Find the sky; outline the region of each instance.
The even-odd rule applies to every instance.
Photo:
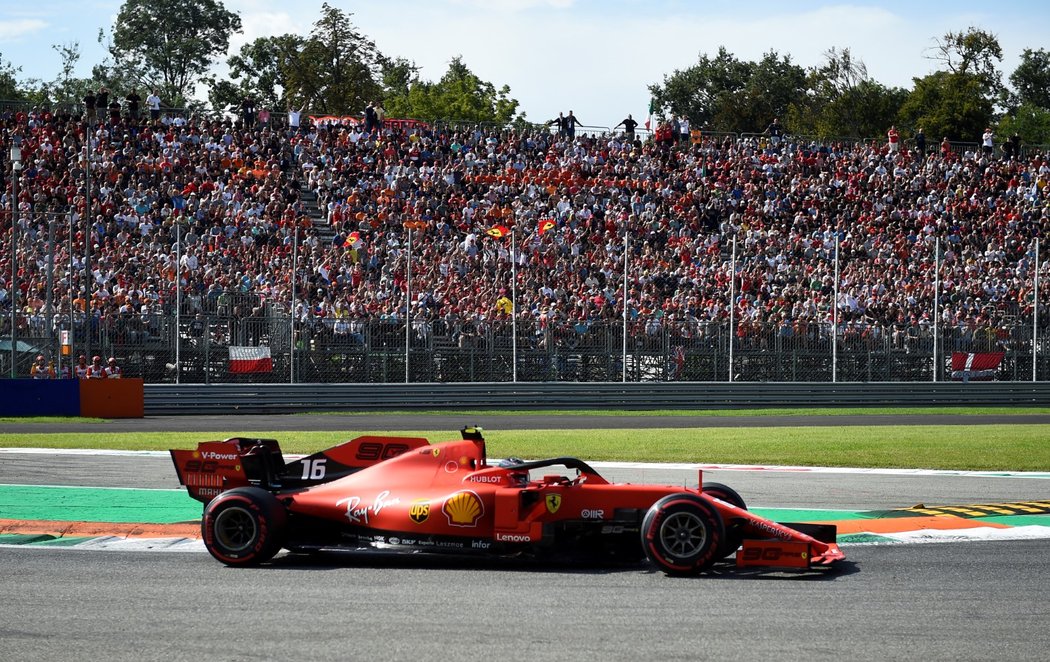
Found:
[[[352,14],[351,20],[385,55],[413,60],[425,80],[438,80],[456,55],[477,75],[499,87],[506,83],[529,121],[545,121],[571,109],[584,125],[611,127],[631,113],[637,119],[647,115],[650,84],[661,83],[666,75],[695,64],[701,52],[713,55],[721,45],[742,60],[756,60],[771,49],[803,66],[818,66],[828,48],[848,49],[865,63],[871,76],[884,84],[910,88],[912,78],[933,72],[937,64],[928,58],[936,37],[973,26],[995,33],[1002,47],[1004,81],[1017,66],[1023,48],[1050,48],[1050,5],[1039,1],[867,2],[837,3],[833,2],[634,0],[374,0],[370,2],[330,0],[329,4]],[[100,28],[109,30],[123,2],[116,0],[58,0],[29,4],[6,0],[0,3],[0,58],[22,69],[20,76],[54,80],[61,62],[51,45],[79,42],[82,54],[78,75],[84,76],[105,56],[96,39]],[[224,5],[242,17],[243,32],[231,38],[231,53],[258,37],[292,32],[306,35],[320,15],[320,0],[225,0]]]

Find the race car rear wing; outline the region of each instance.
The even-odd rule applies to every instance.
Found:
[[[332,481],[406,452],[429,444],[428,439],[417,437],[361,436],[325,450],[286,463],[277,440],[270,439],[233,438],[222,441],[201,442],[195,450],[170,450],[180,483],[186,487],[191,498],[207,503],[221,492],[236,487],[254,485],[271,491],[307,487]]]

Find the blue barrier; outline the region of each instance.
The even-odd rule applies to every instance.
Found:
[[[0,381],[0,416],[80,416],[80,407],[79,382],[75,380],[58,380],[8,379]]]

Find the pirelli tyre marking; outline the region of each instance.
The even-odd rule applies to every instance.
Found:
[[[1046,514],[1050,513],[1050,501],[1044,500],[1042,501],[1026,501],[985,504],[977,504],[954,506],[923,507],[917,506],[906,510],[910,513],[918,513],[937,516],[951,516],[967,518],[975,518],[1008,515],[1019,515]]]

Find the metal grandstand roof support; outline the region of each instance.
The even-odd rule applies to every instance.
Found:
[[[940,262],[940,243],[939,236],[935,238],[935,271],[934,296],[933,327],[933,381],[938,382],[938,335],[939,325],[938,321],[939,313],[939,288],[940,282],[939,278]]]
[[[627,345],[628,323],[628,274],[629,244],[629,233],[625,225],[624,244],[624,263],[623,286],[623,328],[622,351],[622,382],[626,383],[627,367]]]
[[[516,292],[516,231],[517,223],[511,227],[511,250],[510,254],[512,282],[511,312],[512,330],[512,382],[517,382],[517,343],[516,320],[517,297]]]
[[[175,217],[176,245],[175,282],[176,299],[175,322],[175,380],[176,384],[180,384],[181,370],[181,358],[180,354],[181,346],[180,340],[181,316],[181,261],[182,257],[181,236],[181,223],[179,217]]]
[[[838,324],[839,294],[839,233],[837,228],[835,235],[834,258],[834,272],[833,295],[832,320],[832,332],[831,336],[832,344],[832,383],[837,382],[837,346]]]
[[[91,178],[92,158],[92,143],[93,123],[90,116],[86,119],[85,153],[86,157],[85,170],[85,205],[84,260],[84,311],[85,339],[84,356],[91,360],[91,347],[92,289],[91,285],[92,275],[90,266],[91,252],[92,218],[92,182]]]
[[[295,384],[295,350],[296,338],[295,333],[296,299],[297,293],[296,289],[297,275],[298,243],[298,217],[293,220],[293,244],[291,274],[290,328],[289,369],[289,384]]]
[[[730,319],[729,322],[729,339],[728,378],[729,382],[734,382],[734,377],[733,370],[734,364],[733,357],[734,359],[735,325],[735,291],[736,269],[736,251],[737,247],[736,234],[734,233],[732,240],[732,245],[730,278],[731,284],[729,306]]]
[[[406,281],[405,318],[405,384],[409,383],[410,379],[409,365],[410,357],[411,306],[412,254],[412,228],[408,226],[408,245],[406,265],[407,277]]]
[[[11,137],[10,153],[12,198],[11,203],[11,269],[10,288],[8,294],[11,306],[10,365],[10,378],[17,379],[17,322],[18,300],[17,237],[17,227],[19,220],[18,185],[22,167],[21,136],[15,135]]]
[[[1039,279],[1040,257],[1040,246],[1039,237],[1035,238],[1035,264],[1034,281],[1033,304],[1033,325],[1032,348],[1032,382],[1037,381],[1037,357],[1038,335],[1039,301]]]

